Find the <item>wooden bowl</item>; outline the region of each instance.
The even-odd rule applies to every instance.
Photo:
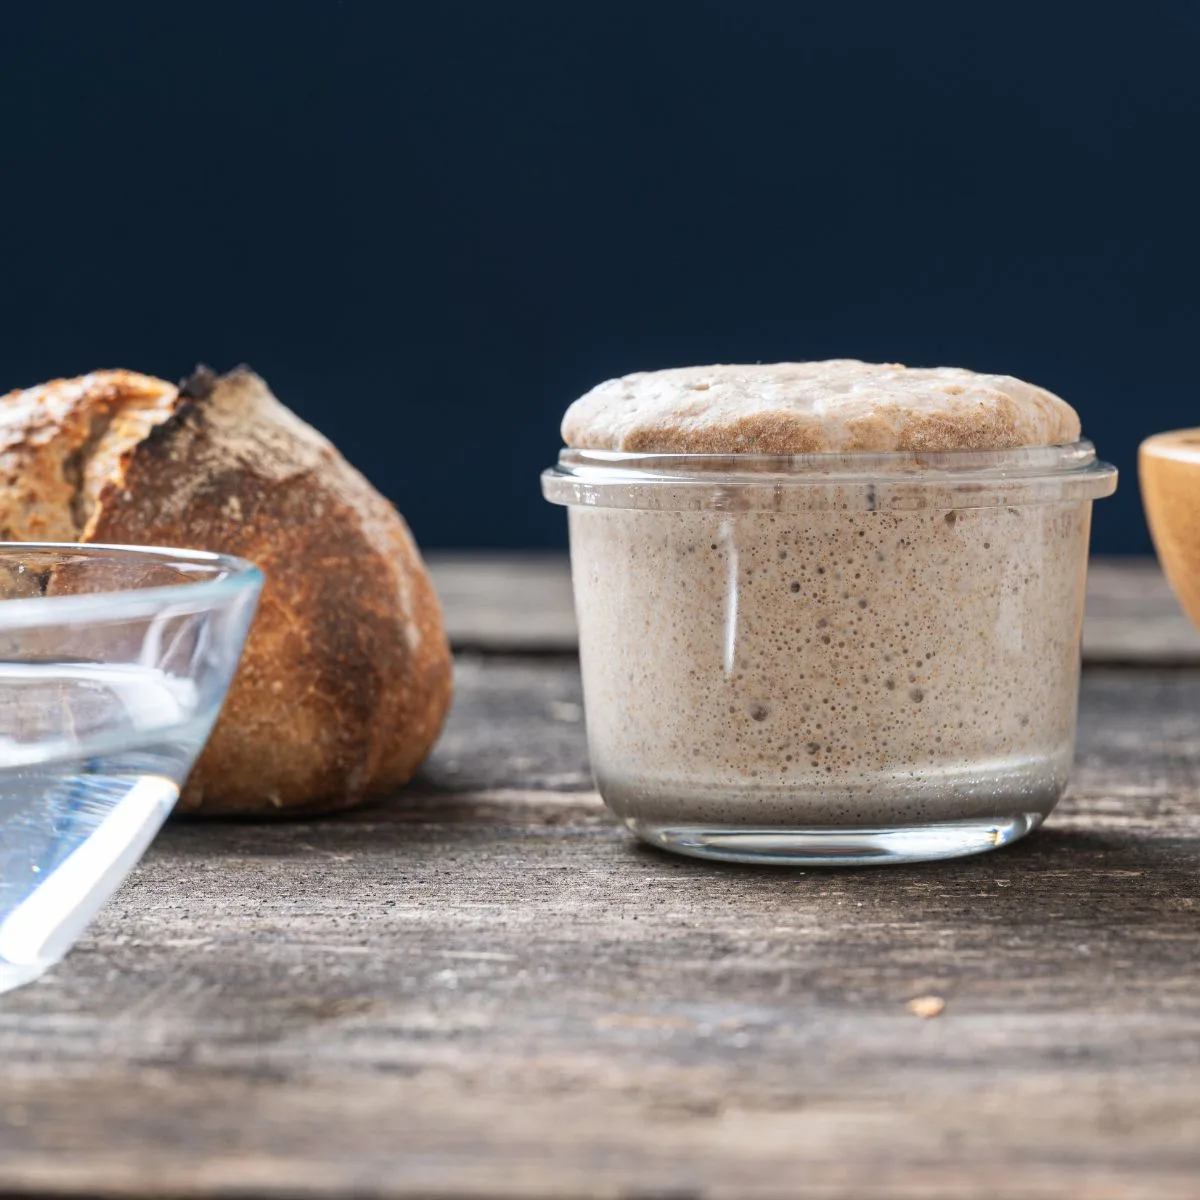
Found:
[[[1145,512],[1160,562],[1179,600],[1194,624],[1200,627],[1200,428],[1158,434],[1144,441],[1139,448],[1139,479]]]

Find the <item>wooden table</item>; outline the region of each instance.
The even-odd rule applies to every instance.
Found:
[[[1098,564],[1092,578],[1075,790],[1043,831],[1007,850],[959,862],[853,871],[756,869],[703,864],[639,848],[605,813],[589,782],[567,583],[560,560],[451,559],[436,564],[458,653],[458,702],[442,743],[412,789],[361,813],[299,824],[172,824],[66,963],[40,983],[0,999],[0,1190],[21,1194],[707,1197],[711,1195],[1167,1197],[1200,1195],[1200,638],[1178,613],[1153,564]],[[919,997],[945,1001],[940,1015],[923,1019],[908,1006]]]

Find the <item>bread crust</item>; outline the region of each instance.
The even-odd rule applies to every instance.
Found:
[[[326,811],[348,807],[409,780],[440,732],[451,697],[451,663],[436,595],[407,527],[397,511],[323,437],[280,404],[256,374],[243,367],[221,377],[202,369],[177,390],[159,380],[115,371],[45,386],[54,395],[74,395],[70,411],[115,412],[104,432],[126,424],[124,439],[89,446],[106,457],[103,477],[82,467],[75,497],[65,506],[85,521],[67,540],[185,546],[235,554],[259,564],[267,581],[245,653],[216,728],[181,797],[180,812],[265,813]],[[63,474],[61,465],[88,448],[61,419],[32,489]],[[0,502],[0,516],[19,537],[34,530]],[[41,462],[16,439],[10,450]],[[152,396],[153,421],[141,414]],[[55,492],[59,521],[63,497]]]
[[[1069,405],[1048,391],[1009,376],[979,374],[959,368],[907,368],[899,364],[870,364],[851,359],[822,362],[700,366],[632,374],[600,384],[569,406],[561,431],[566,445],[576,448],[633,452],[783,455],[840,452],[987,450],[1072,443],[1080,437],[1079,417]]]
[[[78,378],[58,379],[0,397],[0,540],[79,541],[98,494],[121,453],[171,415],[178,401],[177,389],[166,381],[128,371],[99,371]]]

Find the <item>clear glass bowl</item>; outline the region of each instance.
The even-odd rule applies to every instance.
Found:
[[[1074,748],[1081,629],[1091,502],[1115,489],[1116,472],[1083,443],[988,452],[728,456],[566,451],[542,479],[546,498],[567,505],[590,754],[599,790],[609,807],[645,841],[686,854],[745,862],[856,864],[949,857],[1004,845],[1039,825],[1065,790]]]
[[[237,666],[263,581],[258,569],[238,559],[199,552],[107,546],[0,543],[0,992],[32,980],[58,961],[139,859],[178,798],[182,784],[209,735]]]

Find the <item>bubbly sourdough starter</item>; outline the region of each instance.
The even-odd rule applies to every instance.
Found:
[[[1072,759],[1090,503],[1062,503],[985,509],[778,513],[671,512],[572,507],[569,511],[589,740],[594,772],[606,803],[631,825],[758,828],[875,827],[1049,813],[1065,787]]]

